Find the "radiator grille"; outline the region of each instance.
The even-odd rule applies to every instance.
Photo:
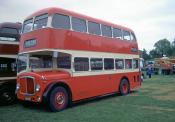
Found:
[[[21,93],[27,94],[31,95],[29,94],[34,94],[35,92],[35,82],[33,77],[23,77],[21,78],[20,79],[20,89]]]

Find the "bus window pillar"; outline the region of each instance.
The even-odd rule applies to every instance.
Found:
[[[53,57],[52,61],[53,59],[53,69],[57,69],[57,58]]]
[[[58,52],[53,52],[53,58],[52,56],[53,65],[53,69],[57,69],[57,64]]]
[[[74,65],[74,57],[72,56],[71,62],[71,66],[72,72],[75,72]]]
[[[91,71],[91,66],[90,57],[89,60],[89,71]]]
[[[104,69],[104,58],[102,58],[103,64],[103,71]]]

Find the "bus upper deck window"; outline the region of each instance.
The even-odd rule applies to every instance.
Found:
[[[74,17],[72,17],[72,29],[79,32],[87,32],[86,21],[82,19]]]
[[[29,20],[24,21],[23,29],[23,33],[30,32],[32,30],[33,24],[33,19],[29,19]]]
[[[123,31],[123,39],[126,40],[130,41],[130,32],[126,31]]]
[[[47,25],[48,18],[48,14],[42,14],[44,15],[37,16],[35,17],[34,26],[34,31],[36,29],[45,28]]]
[[[103,25],[101,26],[102,30],[102,35],[108,37],[112,37],[112,31],[111,27],[106,25]]]
[[[117,28],[113,28],[113,37],[118,39],[122,39],[122,30]]]
[[[136,41],[136,37],[135,37],[134,33],[131,32],[131,41]]]
[[[99,24],[95,22],[88,21],[88,31],[90,34],[101,35],[100,24]]]
[[[52,21],[52,26],[55,28],[68,29],[70,29],[70,20],[69,16],[60,14],[54,14]]]

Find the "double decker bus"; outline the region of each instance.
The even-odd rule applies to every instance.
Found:
[[[118,92],[122,95],[127,95],[130,91],[140,87],[139,58],[138,46],[134,32],[129,28],[107,22],[80,14],[58,8],[48,8],[41,10],[34,13],[24,20],[20,44],[20,52],[18,56],[17,83],[16,90],[17,98],[23,101],[39,102],[46,101],[52,111],[60,111],[66,108],[71,102],[75,102],[84,99]]]
[[[22,25],[20,23],[16,23],[4,22],[5,23],[0,23],[0,104],[8,104],[12,103],[15,99],[16,78],[16,60],[19,48],[19,41],[20,35],[19,33]]]

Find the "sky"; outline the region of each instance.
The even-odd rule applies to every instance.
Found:
[[[0,0],[0,22],[22,22],[29,15],[41,9],[49,7],[58,7],[96,18],[131,28],[135,32],[138,42],[139,47],[141,50],[144,48],[149,51],[154,48],[154,45],[157,41],[165,38],[172,42],[175,37],[175,0]]]

